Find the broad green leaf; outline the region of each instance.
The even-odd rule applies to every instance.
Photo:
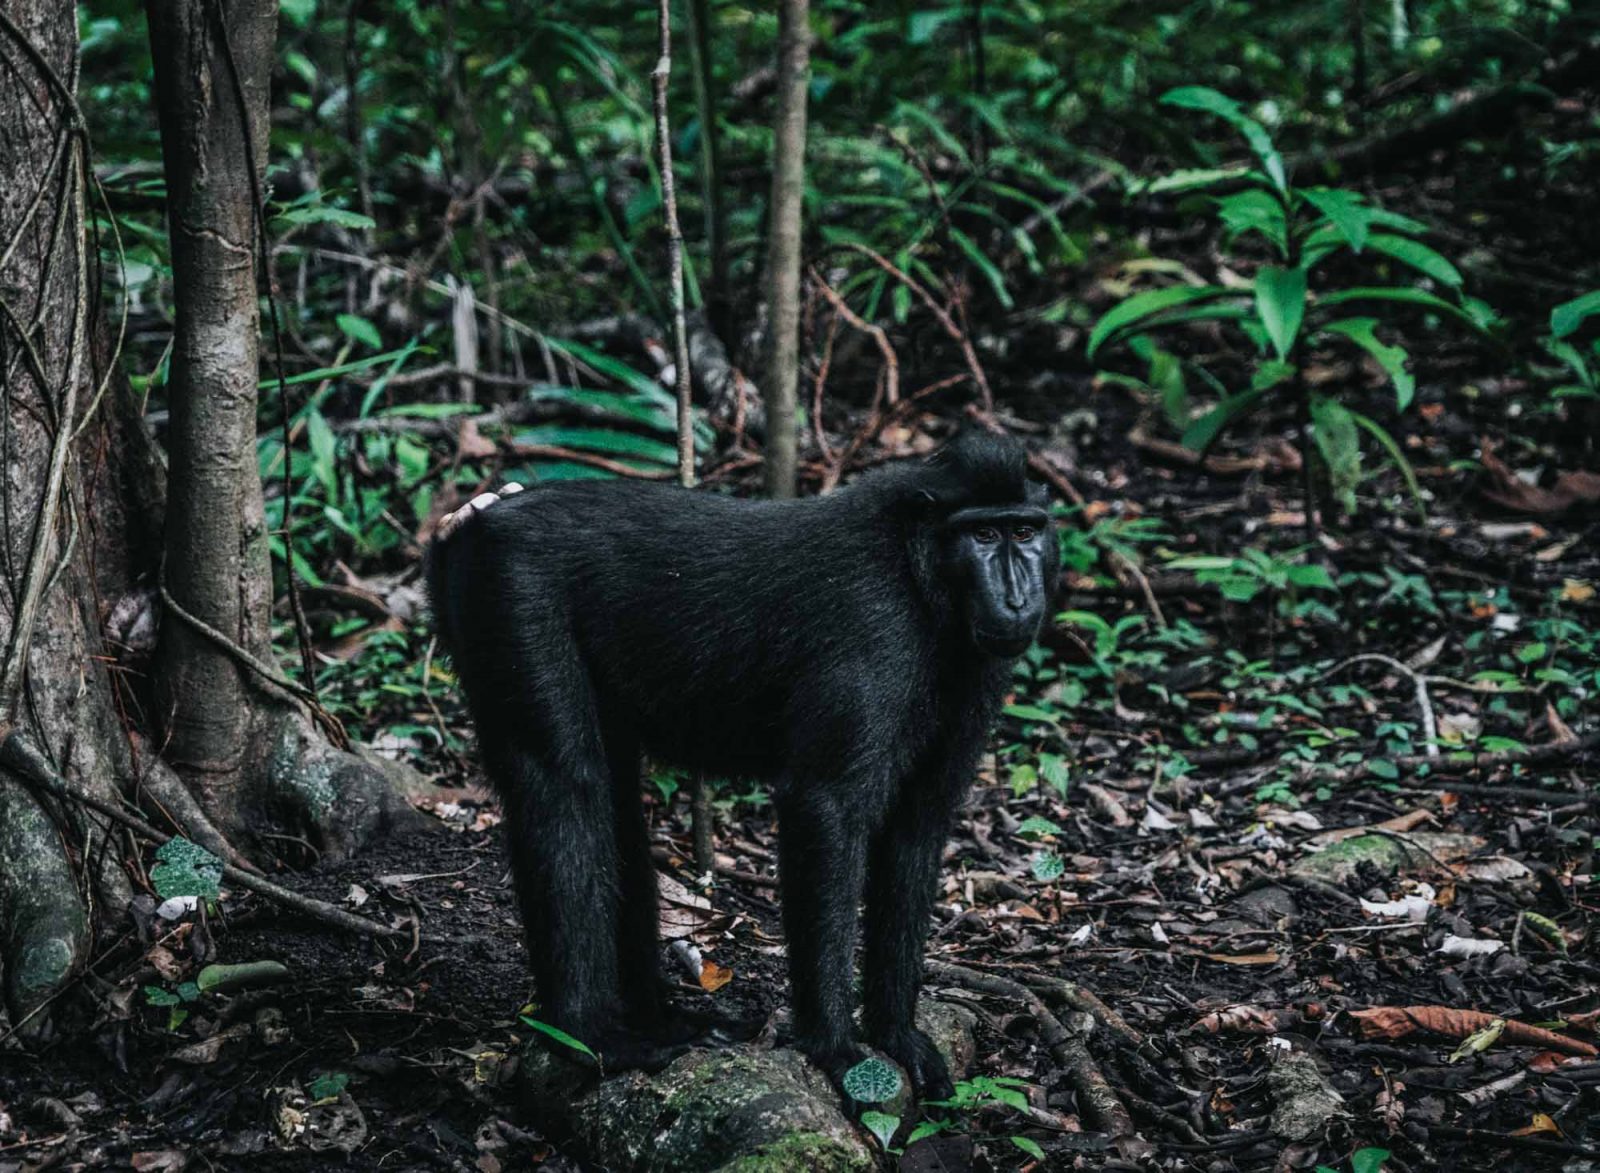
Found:
[[[1296,190],[1322,214],[1353,251],[1359,253],[1366,244],[1370,227],[1373,221],[1373,209],[1367,206],[1362,195],[1353,191],[1323,187]]]
[[[866,1111],[861,1114],[860,1121],[878,1140],[885,1150],[889,1149],[895,1134],[901,1123],[901,1117],[877,1111]]]
[[[1313,395],[1310,407],[1315,442],[1327,467],[1331,486],[1345,512],[1355,512],[1355,493],[1360,477],[1360,453],[1357,425],[1350,411],[1335,399],[1322,395]]]
[[[1039,851],[1032,855],[1030,865],[1034,877],[1042,883],[1052,882],[1060,878],[1065,872],[1065,864],[1061,856],[1053,852]]]
[[[895,1067],[879,1058],[867,1058],[847,1070],[842,1079],[843,1089],[846,1095],[861,1103],[883,1103],[891,1100],[901,1091],[902,1079]]]
[[[1382,1173],[1382,1167],[1391,1155],[1390,1151],[1382,1148],[1374,1147],[1366,1147],[1354,1152],[1350,1158],[1352,1173]]]
[[[1288,584],[1304,588],[1337,591],[1337,586],[1326,567],[1314,564],[1289,566],[1286,571],[1286,580]]]
[[[375,349],[380,349],[382,344],[381,336],[375,326],[365,318],[352,314],[338,314],[335,320],[339,329],[352,340]]]
[[[1027,836],[1037,836],[1058,835],[1062,833],[1062,828],[1052,821],[1044,817],[1035,815],[1026,819],[1018,826],[1017,834]]]
[[[1373,251],[1387,255],[1415,269],[1453,289],[1459,289],[1462,283],[1462,275],[1451,262],[1429,246],[1410,238],[1388,234],[1375,234],[1368,240],[1368,247]]]
[[[151,869],[150,878],[157,895],[163,900],[179,896],[196,896],[211,900],[219,898],[224,863],[205,848],[182,837],[176,837],[161,846],[155,853],[156,865]]]
[[[313,407],[306,416],[307,434],[311,456],[313,473],[331,502],[338,497],[337,475],[336,438],[331,427],[320,411]]]
[[[1013,1135],[1009,1138],[1011,1143],[1032,1159],[1041,1161],[1045,1159],[1045,1152],[1038,1143],[1026,1137]]]
[[[1047,710],[1035,706],[1023,704],[1005,705],[1004,714],[1020,720],[1053,724],[1059,722],[1060,716]]]
[[[1595,290],[1569,301],[1558,305],[1551,311],[1550,326],[1552,334],[1559,339],[1568,337],[1577,331],[1586,318],[1600,313],[1600,290]]]
[[[1320,308],[1335,306],[1358,301],[1388,301],[1413,305],[1451,317],[1475,330],[1482,331],[1484,326],[1464,309],[1432,294],[1420,290],[1401,287],[1354,287],[1321,295],[1316,305]]]
[[[1286,257],[1288,252],[1288,226],[1283,206],[1279,199],[1271,193],[1257,188],[1252,188],[1218,199],[1217,204],[1218,213],[1227,230],[1227,238],[1230,243],[1240,236],[1253,231],[1261,234],[1274,246],[1281,257]]]
[[[1171,286],[1165,288],[1145,291],[1131,296],[1107,312],[1093,328],[1087,345],[1087,355],[1092,361],[1097,350],[1112,336],[1162,311],[1176,307],[1229,295],[1235,292],[1221,286]]]
[[[338,1072],[320,1074],[312,1081],[307,1090],[312,1101],[318,1103],[337,1099],[349,1085],[350,1077],[347,1073]]]
[[[969,236],[951,225],[948,230],[951,238],[966,256],[984,276],[1002,306],[1008,310],[1013,309],[1015,304],[1006,287],[1004,276],[996,266]]]
[[[1280,360],[1287,361],[1294,348],[1304,316],[1306,299],[1306,275],[1303,270],[1266,265],[1256,273],[1255,286],[1257,313],[1270,338]]]
[[[1340,335],[1360,347],[1375,359],[1390,378],[1396,390],[1398,408],[1403,412],[1413,400],[1416,388],[1414,376],[1405,368],[1410,354],[1402,347],[1383,344],[1374,333],[1379,320],[1369,317],[1340,319],[1321,327],[1324,332]]]
[[[1251,390],[1265,392],[1292,379],[1296,373],[1296,367],[1291,363],[1273,360],[1262,362],[1258,367],[1251,378]]]
[[[1042,779],[1064,798],[1068,790],[1070,775],[1065,761],[1059,754],[1041,753],[1039,758],[1038,771]]]
[[[1181,439],[1182,444],[1193,451],[1206,452],[1228,426],[1259,403],[1265,392],[1251,390],[1229,397],[1186,429]]]
[[[563,1046],[583,1054],[598,1062],[598,1058],[587,1045],[559,1028],[523,1014],[519,1020],[525,1025],[537,1031]]]
[[[275,960],[230,964],[213,964],[205,966],[196,977],[197,991],[212,992],[227,992],[257,985],[269,985],[289,980],[292,975],[287,966]]]

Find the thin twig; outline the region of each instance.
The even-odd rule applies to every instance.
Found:
[[[923,286],[876,251],[862,244],[851,242],[848,247],[868,257],[917,296],[934,315],[946,332],[960,347],[969,370],[981,394],[984,410],[992,412],[994,403],[993,393],[970,339],[944,308],[940,306]]]
[[[1376,653],[1363,653],[1351,657],[1336,665],[1323,675],[1325,679],[1355,664],[1363,662],[1378,662],[1409,678],[1413,685],[1416,703],[1420,713],[1424,738],[1424,752],[1426,756],[1436,758],[1439,754],[1437,722],[1428,689],[1426,676],[1388,655]]]
[[[660,0],[658,7],[659,56],[651,76],[655,119],[656,141],[667,241],[669,268],[668,289],[671,329],[676,370],[678,476],[681,486],[692,487],[695,479],[693,434],[691,408],[691,377],[685,314],[683,239],[678,213],[670,136],[668,95],[671,67],[671,33],[670,0]]]

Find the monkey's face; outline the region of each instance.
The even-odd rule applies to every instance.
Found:
[[[960,604],[973,644],[984,654],[1004,658],[1019,656],[1034,641],[1046,617],[1059,555],[1048,513],[1041,505],[966,508],[951,515],[945,528],[945,565],[952,591]]]

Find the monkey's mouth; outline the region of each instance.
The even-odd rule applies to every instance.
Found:
[[[1034,634],[1031,629],[1024,632],[1001,633],[978,630],[974,631],[974,641],[981,652],[999,658],[1013,658],[1022,654],[1033,642]]]

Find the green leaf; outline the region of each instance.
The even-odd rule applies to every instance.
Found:
[[[1418,480],[1411,464],[1392,435],[1378,423],[1365,415],[1351,410],[1350,414],[1358,426],[1369,433],[1384,449],[1402,475],[1417,511],[1420,523],[1426,524],[1426,513]]]
[[[1229,397],[1186,429],[1181,439],[1183,446],[1194,451],[1205,452],[1227,427],[1258,404],[1265,393],[1256,389]]]
[[[1373,251],[1390,256],[1453,289],[1459,289],[1463,280],[1461,274],[1451,262],[1435,250],[1421,242],[1405,237],[1386,234],[1375,234],[1368,240],[1368,247]]]
[[[1482,332],[1484,328],[1480,322],[1465,310],[1432,294],[1419,290],[1401,287],[1355,287],[1320,295],[1317,304],[1319,308],[1340,305],[1355,301],[1371,300],[1396,302],[1418,306],[1451,317],[1475,330]]]
[[[1360,454],[1357,426],[1351,412],[1336,400],[1324,395],[1313,395],[1310,408],[1315,442],[1327,467],[1331,486],[1345,512],[1355,512],[1355,491],[1360,479]]]
[[[1289,566],[1286,571],[1287,582],[1295,586],[1308,589],[1319,589],[1337,592],[1337,585],[1326,568],[1318,564]]]
[[[1159,395],[1163,410],[1172,424],[1181,427],[1188,418],[1188,399],[1187,386],[1181,361],[1177,356],[1158,347],[1152,347],[1148,383]]]
[[[1376,1147],[1368,1147],[1356,1151],[1350,1158],[1351,1162],[1352,1173],[1381,1173],[1382,1167],[1391,1155],[1390,1151]]]
[[[1248,167],[1232,167],[1209,169],[1182,169],[1152,181],[1142,186],[1134,185],[1130,194],[1155,194],[1178,193],[1202,189],[1243,178],[1250,173]]]
[[[1040,850],[1031,857],[1030,865],[1032,873],[1037,880],[1043,883],[1048,883],[1058,879],[1065,873],[1065,864],[1061,856],[1053,852]]]
[[[543,1034],[561,1045],[590,1057],[598,1062],[598,1058],[590,1048],[584,1043],[556,1027],[526,1015],[522,1015],[519,1020],[525,1025]]]
[[[1600,313],[1600,290],[1595,290],[1569,301],[1561,304],[1552,309],[1550,317],[1550,326],[1552,334],[1559,339],[1568,337],[1577,331],[1585,319]]]
[[[1007,289],[1004,277],[998,268],[970,237],[952,225],[948,230],[950,237],[971,262],[983,275],[1003,307],[1008,310],[1014,309],[1015,303]]]
[[[1381,758],[1369,758],[1366,763],[1368,771],[1375,776],[1390,781],[1396,780],[1399,776],[1399,768],[1391,761]]]
[[[1270,390],[1292,379],[1296,373],[1296,367],[1291,363],[1273,360],[1260,363],[1253,375],[1251,381],[1251,391],[1262,392]]]
[[[630,457],[657,464],[672,465],[676,462],[676,448],[662,441],[626,432],[599,427],[570,426],[550,424],[518,432],[515,438],[518,443],[555,446]]]
[[[1410,355],[1403,347],[1386,345],[1375,336],[1376,318],[1360,317],[1337,320],[1321,327],[1324,332],[1340,335],[1361,348],[1374,358],[1389,376],[1396,390],[1398,408],[1404,411],[1413,400],[1416,388],[1415,379],[1405,367]]]
[[[161,846],[155,853],[156,865],[151,869],[150,878],[157,895],[163,900],[179,896],[196,896],[210,901],[219,898],[224,862],[204,848],[182,837],[176,837]]]
[[[1256,307],[1259,318],[1266,329],[1280,360],[1287,361],[1297,339],[1305,311],[1306,293],[1306,275],[1303,270],[1266,265],[1258,271],[1255,278]]]
[[[1045,1160],[1045,1153],[1041,1146],[1029,1138],[1020,1136],[1010,1136],[1011,1143],[1031,1158],[1035,1160]]]
[[[1024,721],[1045,723],[1054,725],[1060,721],[1060,715],[1038,707],[1024,704],[1006,705],[1003,711],[1005,715]]]
[[[1242,134],[1261,163],[1271,182],[1281,195],[1289,191],[1283,162],[1264,126],[1247,114],[1238,102],[1214,89],[1202,86],[1185,86],[1168,91],[1161,99],[1162,104],[1211,113],[1222,118]]]
[[[916,1125],[908,1137],[906,1143],[907,1150],[916,1142],[948,1130],[951,1126],[950,1122],[942,1119],[925,1120]]]
[[[868,1057],[846,1071],[842,1081],[844,1093],[860,1103],[884,1103],[894,1098],[901,1089],[903,1080],[895,1067],[881,1059]]]
[[[350,1083],[350,1075],[342,1072],[331,1072],[322,1074],[313,1079],[308,1088],[308,1095],[315,1104],[337,1099],[343,1093]]]
[[[1218,213],[1227,231],[1227,238],[1230,243],[1239,237],[1253,231],[1261,233],[1275,247],[1280,256],[1288,256],[1288,226],[1282,203],[1270,192],[1257,188],[1252,188],[1217,200]]]
[[[1186,304],[1223,297],[1236,292],[1220,286],[1171,286],[1165,288],[1145,291],[1131,296],[1106,313],[1092,330],[1087,347],[1087,355],[1092,361],[1097,350],[1113,336],[1162,311]]]
[[[335,434],[320,410],[312,406],[306,414],[307,435],[312,461],[313,474],[322,487],[330,503],[338,498],[337,469],[337,442]]]
[[[374,349],[380,349],[382,345],[381,335],[373,324],[364,318],[354,314],[340,314],[335,317],[338,328],[351,340],[369,346]]]
[[[1041,753],[1039,757],[1038,771],[1043,780],[1065,798],[1069,784],[1069,771],[1064,759],[1060,755],[1051,753]]]
[[[1298,190],[1326,219],[1353,251],[1359,253],[1366,244],[1373,219],[1373,210],[1365,205],[1364,197],[1359,193],[1343,189],[1314,187]]]
[[[152,985],[144,985],[143,990],[147,1004],[156,1007],[171,1007],[179,1005],[182,1001],[178,995],[160,987]]]
[[[901,1117],[873,1110],[862,1112],[860,1122],[874,1135],[885,1150],[889,1149],[894,1136],[901,1123]]]
[[[1019,825],[1017,833],[1024,836],[1037,836],[1058,835],[1062,833],[1062,828],[1052,821],[1041,816],[1030,816]]]

